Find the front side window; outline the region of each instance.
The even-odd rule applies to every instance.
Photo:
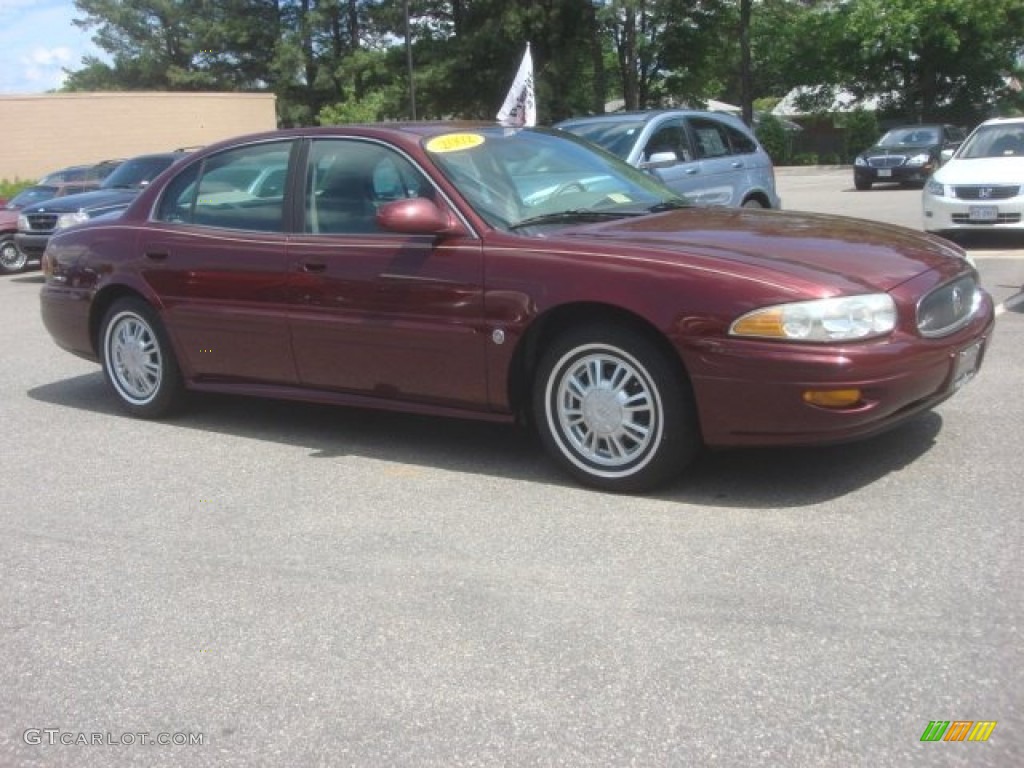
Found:
[[[306,171],[306,198],[305,231],[312,234],[362,234],[378,232],[376,214],[379,206],[398,199],[434,196],[434,189],[424,175],[406,158],[393,150],[372,142],[347,139],[324,139],[314,141],[310,150]]]
[[[649,160],[654,155],[669,152],[673,153],[679,161],[691,161],[692,157],[684,126],[681,120],[674,120],[660,126],[647,143],[644,152],[644,159]]]
[[[285,141],[244,146],[225,151],[190,166],[177,176],[166,188],[157,210],[157,218],[162,221],[239,230],[278,232],[283,231],[285,178],[293,142]]]

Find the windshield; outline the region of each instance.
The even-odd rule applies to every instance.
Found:
[[[562,129],[598,145],[621,158],[627,158],[644,126],[643,122],[636,120],[603,120],[567,125]]]
[[[503,229],[515,229],[528,220],[565,220],[574,216],[627,216],[686,202],[655,179],[583,141],[559,132],[542,129],[516,129],[487,127],[425,139],[424,146],[436,166],[460,191],[470,205],[492,226]]]
[[[958,154],[959,158],[967,159],[1024,156],[1024,123],[1015,123],[1011,124],[999,124],[979,127],[977,131],[965,142]]]
[[[888,131],[877,144],[882,147],[896,147],[933,145],[941,143],[940,128],[932,126],[914,126],[910,127],[899,128]]]
[[[174,156],[157,156],[153,157],[134,158],[123,163],[104,180],[101,187],[105,189],[138,189],[146,185],[176,160]]]

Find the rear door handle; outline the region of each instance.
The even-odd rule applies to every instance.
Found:
[[[165,252],[153,251],[149,251],[145,252],[145,258],[146,258],[152,261],[165,261],[169,257],[169,253]]]
[[[326,271],[327,266],[325,263],[317,262],[304,262],[301,267],[304,272],[311,273],[320,273]]]

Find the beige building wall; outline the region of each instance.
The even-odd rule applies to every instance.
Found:
[[[276,128],[275,95],[259,93],[109,92],[87,93],[27,94],[0,95],[0,180],[33,179],[67,166],[209,144],[222,139]]]

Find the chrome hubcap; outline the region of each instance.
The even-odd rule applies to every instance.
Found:
[[[127,399],[135,403],[142,404],[152,399],[158,390],[162,376],[162,360],[158,342],[152,329],[137,316],[128,313],[114,321],[108,334],[108,347],[112,378],[117,387]]]
[[[13,242],[9,241],[0,244],[0,263],[7,268],[17,268],[23,265],[26,259],[25,257]]]
[[[565,372],[558,383],[554,402],[555,414],[561,431],[575,452],[588,462],[608,468],[618,468],[632,463],[645,454],[660,431],[660,411],[656,393],[644,373],[626,360],[606,352],[588,354],[574,362]]]

